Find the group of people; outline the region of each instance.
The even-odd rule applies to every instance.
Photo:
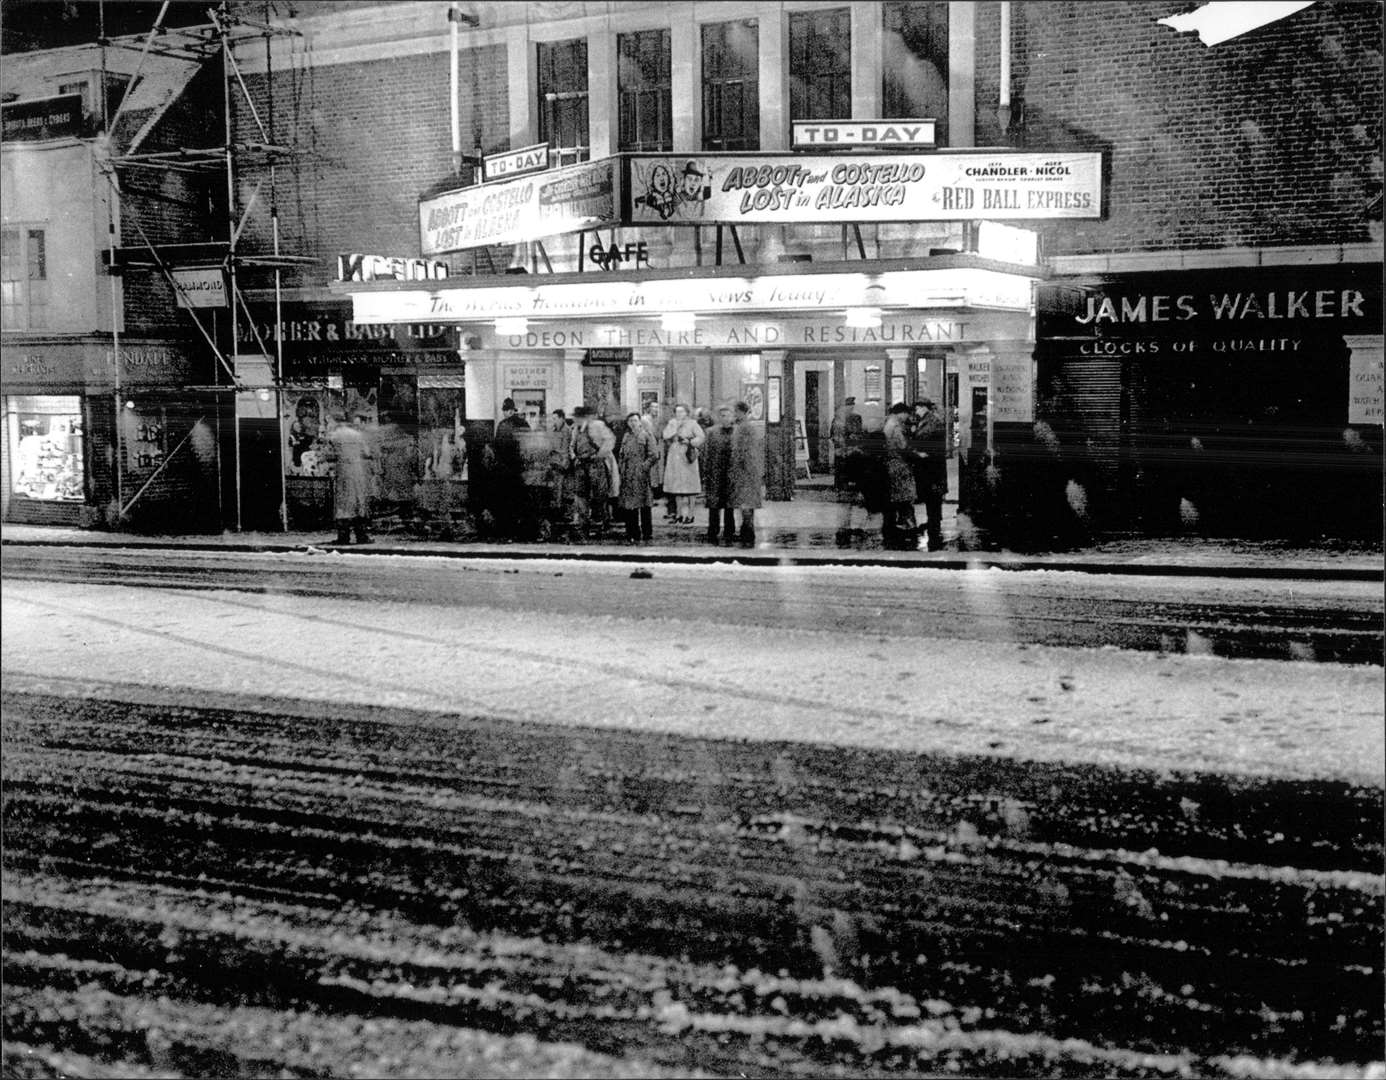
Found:
[[[947,425],[933,400],[923,397],[911,407],[902,401],[891,406],[882,427],[869,429],[855,409],[855,398],[847,397],[835,415],[830,431],[834,452],[834,481],[839,509],[836,543],[842,548],[852,544],[852,511],[860,503],[868,514],[882,514],[882,543],[887,549],[918,550],[922,531],[916,517],[915,503],[924,504],[926,517],[922,532],[928,551],[942,548],[942,503],[947,490]]]
[[[707,540],[755,546],[755,509],[761,506],[765,449],[759,426],[749,421],[750,407],[740,402],[720,408],[716,420],[702,411],[695,417],[683,403],[675,406],[668,421],[661,423],[657,403],[627,415],[616,431],[588,407],[553,411],[549,425],[547,467],[543,481],[548,500],[551,535],[575,544],[603,537],[620,516],[628,545],[652,541],[654,508],[659,499],[667,506],[666,523],[678,526],[696,525],[694,502],[703,495],[708,514]],[[497,535],[513,539],[522,528],[522,514],[530,502],[533,475],[526,470],[521,433],[531,428],[510,399],[505,399],[488,460],[491,516]],[[739,531],[733,518],[736,511],[741,513]]]

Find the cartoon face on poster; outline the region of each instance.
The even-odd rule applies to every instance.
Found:
[[[647,207],[663,221],[691,221],[700,219],[704,216],[706,205],[712,194],[712,176],[709,168],[695,160],[688,159],[680,171],[673,162],[658,161],[646,164],[636,163],[632,164],[632,186],[636,193],[635,200],[636,207]]]

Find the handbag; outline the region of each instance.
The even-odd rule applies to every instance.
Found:
[[[686,461],[691,464],[696,462],[698,459],[698,448],[690,443],[686,447]]]

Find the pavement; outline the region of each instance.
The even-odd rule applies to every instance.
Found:
[[[0,544],[268,552],[290,552],[314,548],[380,555],[523,559],[532,558],[659,563],[733,562],[745,565],[881,565],[943,569],[1060,570],[1093,573],[1363,581],[1383,582],[1386,565],[1380,545],[1336,543],[1313,547],[1278,542],[1201,538],[1125,538],[1104,541],[1079,550],[1043,553],[969,550],[960,535],[954,504],[946,506],[943,551],[888,551],[881,546],[879,516],[867,518],[859,508],[855,512],[856,533],[850,547],[836,546],[837,507],[830,502],[808,499],[768,504],[757,512],[757,545],[753,548],[710,545],[704,538],[703,510],[695,527],[665,525],[658,507],[652,543],[627,547],[619,527],[606,538],[579,545],[560,543],[514,543],[422,538],[403,528],[377,528],[372,545],[339,548],[331,531],[249,532],[194,535],[147,535],[61,527],[0,524]]]

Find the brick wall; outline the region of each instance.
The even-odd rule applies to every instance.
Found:
[[[225,173],[209,167],[198,172],[143,168],[122,170],[121,241],[123,246],[143,248],[144,235],[154,244],[226,239],[221,212],[225,204]],[[221,145],[224,140],[221,64],[213,59],[196,74],[136,151],[143,153]],[[173,289],[157,271],[132,271],[124,276],[125,333],[137,335],[189,337],[197,335],[186,314],[178,309]]]
[[[1091,149],[1108,151],[1111,165],[1107,218],[1097,222],[1067,222],[1042,228],[1048,254],[1361,242],[1368,240],[1366,205],[1382,191],[1382,7],[1376,3],[1326,2],[1215,47],[1157,24],[1157,19],[1188,10],[1187,2],[1021,2],[1012,4],[1013,101],[1021,110],[1007,135],[995,118],[999,97],[999,2],[978,6],[977,143],[1032,149]]]
[[[276,139],[303,153],[297,165],[281,170],[278,186],[281,250],[315,259],[317,264],[294,277],[293,284],[319,285],[335,276],[337,254],[356,251],[393,255],[419,252],[418,198],[471,180],[471,169],[465,166],[460,182],[452,178],[448,54],[443,53],[295,70],[275,67],[273,90]],[[503,46],[463,50],[459,92],[463,152],[470,155],[477,140],[485,154],[508,148],[509,119]],[[248,245],[270,246],[270,222],[266,208],[254,215],[246,233]],[[261,116],[270,116],[268,78],[260,75],[246,79]],[[253,122],[238,95],[237,130]],[[248,171],[242,177],[242,199],[246,197],[256,177]],[[470,256],[455,256],[455,271],[470,266]]]

